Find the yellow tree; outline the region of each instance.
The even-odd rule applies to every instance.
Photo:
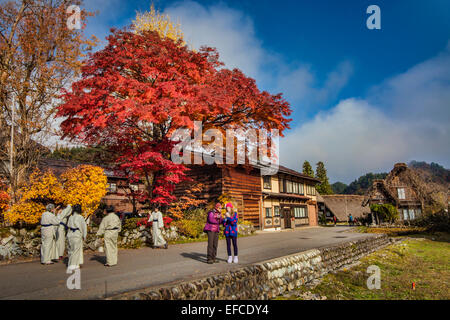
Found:
[[[99,167],[90,165],[82,165],[68,170],[61,175],[61,180],[63,184],[64,192],[63,191],[65,204],[79,204],[82,206],[83,216],[86,218],[93,214],[98,207],[102,198],[106,195],[107,179],[103,169]]]
[[[58,205],[77,204],[82,206],[83,216],[86,218],[93,214],[98,207],[102,198],[106,195],[106,191],[107,179],[102,168],[89,165],[83,165],[70,169],[63,173],[59,179],[50,171],[42,173],[38,170],[33,171],[28,184],[19,189],[18,193],[20,200],[16,203],[4,214],[5,220],[12,224],[19,222],[30,224],[34,224],[38,223],[47,203],[54,203]]]
[[[144,31],[154,31],[158,33],[161,38],[167,38],[172,40],[176,42],[180,41],[182,46],[186,44],[183,40],[183,34],[180,27],[180,24],[172,22],[169,16],[162,14],[157,10],[156,10],[152,2],[150,11],[142,13],[138,12],[136,16],[136,20],[133,21],[133,28],[136,33],[141,33]]]
[[[36,169],[30,176],[28,184],[19,189],[18,194],[20,200],[12,205],[11,209],[6,212],[4,216],[9,223],[14,224],[17,222],[23,222],[27,224],[34,224],[38,223],[42,214],[45,210],[45,204],[50,202],[57,203],[63,203],[63,188],[61,184],[53,173],[49,171],[43,173]]]

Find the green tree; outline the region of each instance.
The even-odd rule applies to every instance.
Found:
[[[329,182],[329,180],[327,176],[327,172],[324,163],[320,160],[316,165],[316,178],[320,180],[321,182],[316,188],[316,190],[320,193],[318,194],[330,195],[328,194],[333,194],[333,191]]]
[[[399,214],[396,208],[391,204],[371,204],[370,207],[371,212],[376,214],[382,221],[387,222],[394,222],[398,220]]]
[[[348,186],[347,184],[340,182],[336,182],[331,185],[334,194],[344,194],[346,189]]]
[[[307,175],[311,177],[314,177],[314,172],[311,165],[308,161],[304,161],[303,166],[303,174]]]

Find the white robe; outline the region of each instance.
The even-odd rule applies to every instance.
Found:
[[[42,214],[41,219],[41,263],[47,263],[59,258],[57,253],[56,242],[56,231],[59,225],[60,221],[52,212],[47,211]]]
[[[65,224],[67,227],[68,218],[71,213],[72,213],[72,209],[71,205],[69,205],[59,213],[57,217],[59,218],[61,222],[57,230],[56,240],[57,246],[57,250],[59,257],[62,257],[64,254],[66,243],[66,229]]]
[[[68,254],[69,256],[68,267],[71,268],[79,267],[79,265],[83,264],[83,240],[86,239],[87,233],[87,225],[84,218],[78,213],[73,213],[68,220],[68,228],[69,226],[67,237],[69,246],[68,247]]]
[[[113,212],[106,215],[102,220],[97,233],[98,236],[104,235],[104,241],[106,258],[106,262],[108,265],[112,266],[117,264],[118,256],[117,241],[119,232],[121,231],[121,221],[117,215]]]
[[[148,221],[153,223],[152,224],[152,229],[153,245],[156,247],[160,247],[166,245],[166,241],[163,237],[161,233],[161,229],[165,226],[164,225],[162,214],[159,210],[156,210],[151,213]]]

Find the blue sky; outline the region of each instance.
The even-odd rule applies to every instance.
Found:
[[[180,22],[187,41],[194,47],[209,45],[217,48],[227,66],[239,68],[256,79],[260,87],[273,93],[283,92],[294,110],[292,128],[281,141],[281,163],[300,170],[302,162],[306,159],[313,163],[321,160],[325,162],[331,181],[349,182],[364,173],[390,170],[395,162],[407,162],[413,159],[438,162],[449,168],[450,145],[448,123],[450,116],[450,1],[443,0],[421,1],[404,0],[388,1],[323,1],[270,1],[266,0],[230,1],[154,1],[157,8],[169,14],[172,19]],[[99,15],[88,22],[87,32],[104,39],[110,27],[119,27],[130,24],[137,10],[147,10],[151,4],[147,1],[85,0],[86,8],[99,11]],[[366,28],[367,6],[377,4],[381,10],[381,30],[370,30]]]

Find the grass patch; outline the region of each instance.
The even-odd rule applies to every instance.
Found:
[[[360,259],[360,264],[349,269],[345,269],[326,275],[315,288],[302,287],[298,289],[299,293],[309,292],[323,296],[333,300],[377,300],[381,299],[392,300],[411,300],[450,299],[450,252],[449,234],[424,235],[420,238],[409,238],[400,243],[394,244]],[[381,272],[381,289],[368,290],[366,282],[369,276],[366,269],[371,265],[377,265]],[[415,290],[412,290],[412,282],[415,282]],[[442,241],[429,240],[433,237]]]
[[[358,232],[363,233],[382,233],[392,237],[399,236],[403,236],[416,234],[420,234],[426,232],[427,229],[422,227],[414,227],[394,228],[372,227],[363,226],[359,226],[357,229]]]

